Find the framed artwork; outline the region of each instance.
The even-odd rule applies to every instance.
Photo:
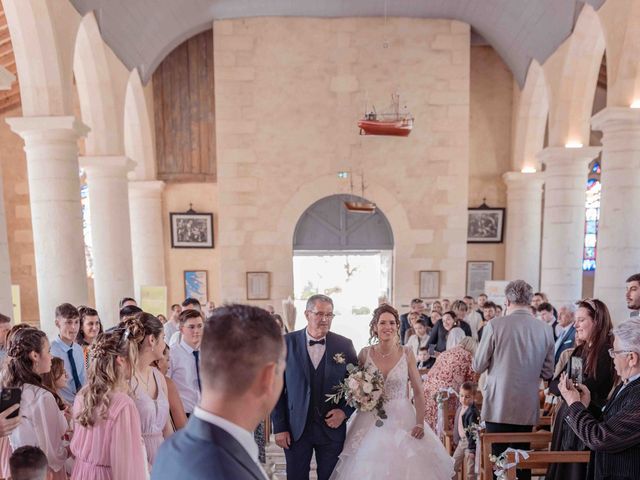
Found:
[[[467,243],[503,243],[504,221],[505,208],[470,208],[468,211],[468,234]]]
[[[480,294],[485,293],[485,281],[489,281],[493,280],[493,261],[467,261],[466,293],[466,294],[475,298]]]
[[[204,270],[194,270],[192,271],[184,271],[184,282],[185,298],[195,298],[203,305],[208,301],[208,272]]]
[[[214,244],[213,233],[213,214],[209,213],[188,213],[170,213],[171,235],[171,244],[172,248],[213,248]]]
[[[270,299],[270,272],[246,272],[246,282],[247,300],[266,300]]]
[[[440,294],[440,271],[419,271],[419,298],[430,299],[439,298]]]

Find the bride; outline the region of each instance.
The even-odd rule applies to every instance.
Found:
[[[453,462],[435,434],[424,422],[424,402],[420,378],[416,365],[416,360],[412,351],[399,344],[399,313],[389,305],[383,304],[375,310],[370,325],[371,346],[363,348],[358,357],[360,366],[377,370],[384,376],[386,400],[384,406],[387,417],[379,428],[376,424],[376,413],[359,411],[354,414],[349,422],[344,447],[330,480],[350,480],[359,478],[371,480],[394,479],[448,480],[454,475]],[[414,407],[408,394],[408,382],[413,392]]]

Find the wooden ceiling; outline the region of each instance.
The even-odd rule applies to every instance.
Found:
[[[2,3],[0,1],[0,65],[4,66],[7,70],[17,77],[17,69],[8,26]],[[20,94],[19,83],[16,79],[10,90],[0,90],[0,115],[21,106],[21,101]]]

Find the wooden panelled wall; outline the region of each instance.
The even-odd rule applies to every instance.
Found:
[[[179,46],[167,56],[153,74],[154,105],[158,170],[158,179],[170,181],[197,182],[216,181],[215,121],[214,116],[214,76],[213,53],[213,31],[208,30],[191,38]]]

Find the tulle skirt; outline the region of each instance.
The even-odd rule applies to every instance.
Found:
[[[385,403],[385,410],[388,417],[380,427],[375,426],[376,416],[370,412],[358,412],[353,415],[348,424],[345,445],[330,480],[351,480],[356,479],[379,480],[415,480],[450,480],[454,474],[453,461],[433,431],[425,423],[425,436],[419,440],[409,435],[416,422],[414,407],[408,399],[396,399]]]

